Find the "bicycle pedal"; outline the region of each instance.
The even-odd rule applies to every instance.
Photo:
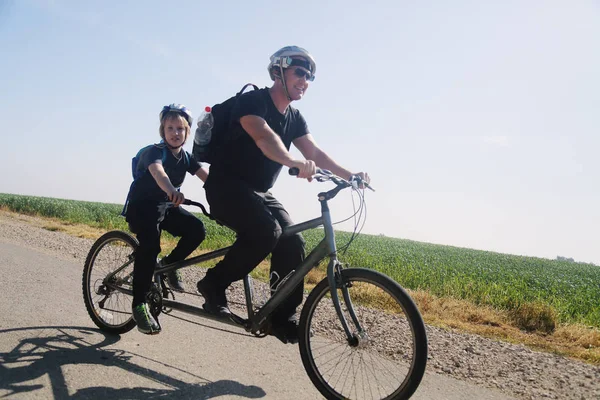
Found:
[[[237,315],[232,312],[229,317],[230,317],[231,320],[237,324],[245,327],[247,324],[248,320],[243,318],[242,317]]]
[[[164,289],[162,294],[164,299],[170,299],[174,301],[175,300],[175,296],[174,291],[168,288]],[[163,305],[162,308],[162,312],[166,314],[168,314],[172,312],[174,308],[167,307]]]

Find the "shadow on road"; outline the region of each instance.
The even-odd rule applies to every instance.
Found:
[[[43,384],[31,383],[36,379],[47,375],[50,382],[50,390],[55,400],[68,399],[96,399],[100,398],[135,399],[169,398],[186,399],[209,399],[224,395],[235,395],[248,398],[261,398],[267,394],[258,386],[248,386],[229,380],[211,381],[177,367],[127,351],[105,348],[119,341],[119,335],[108,335],[98,330],[82,327],[54,326],[41,326],[0,330],[0,343],[8,343],[2,336],[20,337],[19,342],[13,349],[7,352],[0,352],[0,391],[6,391],[0,398],[16,394],[32,393],[45,388]],[[63,368],[70,365],[78,366],[97,365],[121,369],[152,381],[155,386],[165,386],[165,388],[147,387],[136,387],[116,388],[108,386],[91,386],[78,389],[70,395],[68,382]],[[157,364],[159,371],[139,365],[137,361],[151,362]],[[77,384],[80,388],[83,380],[91,385],[95,383],[92,375],[87,379],[78,379],[85,375],[78,375]],[[183,375],[192,383],[182,380]]]
[[[167,314],[168,317],[189,323],[209,329],[226,333],[231,335],[235,335],[249,337],[256,337],[251,334],[244,331],[240,331],[241,327],[237,328],[233,327],[229,328],[225,323],[223,328],[214,325],[210,325],[206,323],[196,321],[180,314],[179,315]]]

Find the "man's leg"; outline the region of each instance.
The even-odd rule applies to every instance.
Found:
[[[305,242],[301,234],[297,234],[291,236],[281,237],[272,252],[271,265],[271,278],[270,283],[273,291],[279,282],[292,271],[296,269],[304,260],[305,256]],[[303,299],[303,283],[296,288],[272,316],[273,321],[286,321],[296,313],[296,309],[301,303]],[[265,193],[265,204],[271,213],[277,220],[283,229],[293,224],[290,216],[281,203],[270,194],[272,193]]]
[[[278,221],[264,204],[264,199],[240,182],[224,182],[220,181],[218,187],[206,187],[206,193],[213,216],[237,232],[237,239],[222,261],[218,263],[215,267],[208,270],[205,278],[199,282],[198,287],[201,292],[209,290],[219,292],[208,295],[221,303],[225,300],[224,291],[233,282],[241,279],[251,272],[273,249],[277,243],[282,231]]]
[[[271,282],[272,293],[281,280],[300,265],[304,261],[305,255],[305,242],[301,234],[289,236],[282,236],[272,252],[271,267]],[[302,281],[272,315],[271,319],[273,327],[273,334],[284,343],[296,343],[298,340],[298,321],[295,315],[297,307],[302,303],[304,284]],[[282,205],[269,192],[265,196],[265,203],[273,215],[278,221],[283,229],[293,224],[289,215]]]

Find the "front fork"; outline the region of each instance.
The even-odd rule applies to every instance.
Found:
[[[357,346],[360,338],[364,336],[363,329],[358,320],[351,300],[347,289],[352,286],[350,282],[345,282],[342,276],[342,264],[338,261],[336,257],[332,257],[328,265],[327,272],[328,280],[332,301],[335,309],[346,335],[348,342],[351,346]],[[338,295],[338,289],[342,292],[342,296],[347,310],[352,320],[354,332],[351,331],[343,311],[340,299]]]

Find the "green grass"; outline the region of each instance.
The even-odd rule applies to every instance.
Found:
[[[108,230],[118,229],[128,231],[128,227],[124,217],[120,216],[123,204],[113,204],[70,200],[42,197],[7,194],[0,193],[0,205],[18,213],[55,218],[72,223],[78,223]],[[231,230],[218,225],[213,221],[201,215],[200,217],[206,225],[207,230],[210,234],[200,247],[204,249],[214,249],[231,244],[236,236]]]
[[[406,288],[425,290],[437,296],[469,300],[476,304],[487,305],[510,311],[528,304],[541,304],[551,307],[556,313],[560,323],[579,323],[598,328],[600,324],[600,267],[591,264],[577,263],[511,255],[416,242],[407,240],[368,235],[360,235],[341,259],[352,266],[369,268],[385,273]],[[127,230],[127,226],[120,214],[122,205],[88,202],[6,194],[0,194],[0,205],[18,213],[58,218],[73,223],[81,223],[108,230],[115,229]],[[213,249],[230,244],[234,238],[233,232],[200,215],[207,227],[208,236],[200,248]],[[323,235],[321,230],[315,229],[304,233],[308,248],[314,247]],[[337,240],[339,248],[348,241],[350,234],[346,232],[337,232]]]
[[[361,235],[348,252],[348,261],[353,265],[375,269],[388,275],[405,287],[413,289],[423,289],[437,296],[471,300],[476,304],[490,305],[504,310],[514,310],[526,304],[539,303],[548,305],[556,311],[560,322],[579,323],[600,327],[600,266],[588,264],[511,255],[367,235]]]

